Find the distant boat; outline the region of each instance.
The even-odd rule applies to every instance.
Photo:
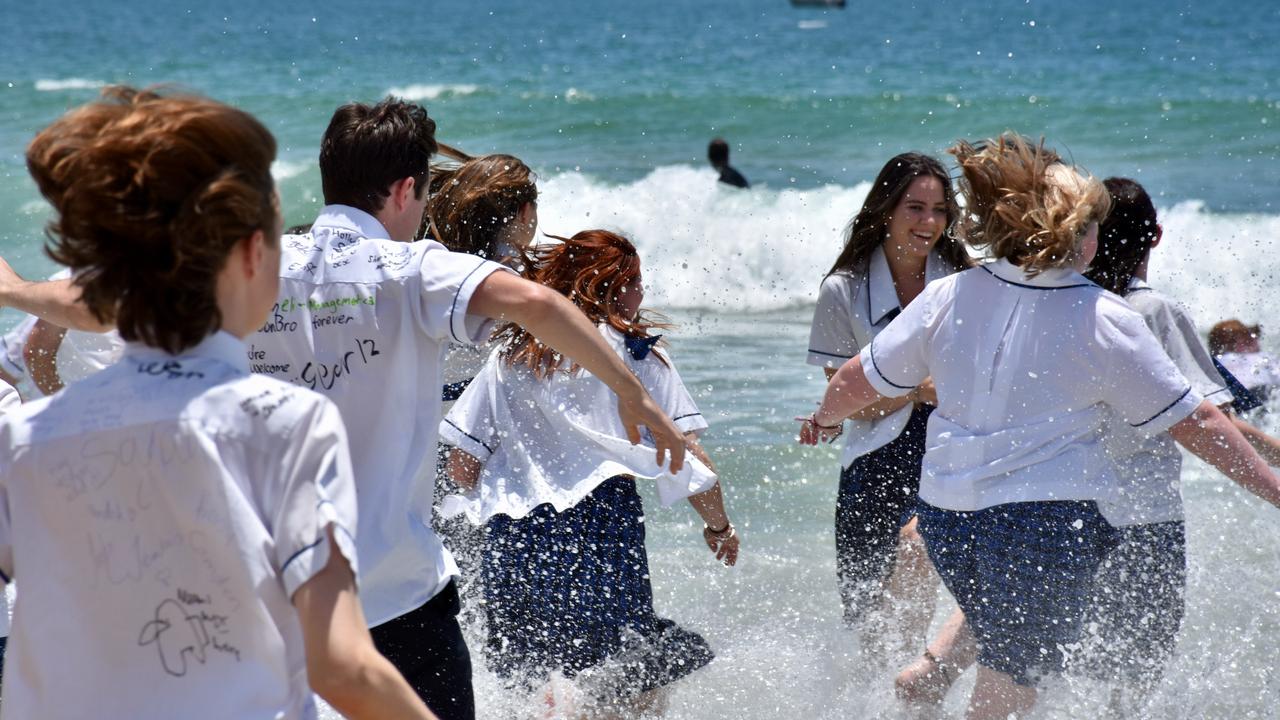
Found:
[[[790,0],[791,4],[796,7],[815,7],[844,8],[846,5],[846,0]]]

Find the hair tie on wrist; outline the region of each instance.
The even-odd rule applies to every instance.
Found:
[[[724,533],[728,531],[732,526],[731,522],[727,521],[725,526],[718,530],[712,528],[704,523],[704,529],[714,535],[719,535]]]

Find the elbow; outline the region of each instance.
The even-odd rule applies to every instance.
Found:
[[[371,693],[376,684],[375,677],[376,673],[375,664],[366,652],[353,652],[342,655],[331,655],[321,658],[308,658],[307,667],[309,683],[313,691],[333,707],[346,715],[350,715]]]

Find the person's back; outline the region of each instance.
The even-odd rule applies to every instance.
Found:
[[[180,713],[184,718],[313,717],[315,710],[307,675],[301,627],[290,596],[324,559],[322,519],[354,528],[354,495],[349,481],[328,488],[316,483],[315,471],[330,462],[328,478],[346,480],[348,471],[331,455],[343,432],[336,410],[315,393],[249,373],[240,341],[220,333],[178,357],[140,345],[131,346],[123,362],[54,396],[20,408],[0,422],[0,444],[13,450],[0,465],[13,543],[0,561],[6,573],[20,572],[22,588],[9,648],[22,662],[9,664],[3,694],[6,717],[160,717]]]

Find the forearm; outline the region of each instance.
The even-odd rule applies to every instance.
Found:
[[[56,360],[58,352],[67,330],[41,319],[36,322],[28,336],[27,343],[24,349],[24,358],[28,373],[38,389],[46,395],[51,395],[62,389],[63,383],[58,373]]]
[[[828,385],[821,404],[814,418],[819,425],[828,426],[835,425],[875,402],[886,398],[876,391],[867,380],[863,372],[860,357],[855,357],[844,364],[832,377]]]
[[[454,484],[466,491],[471,491],[476,487],[481,470],[482,464],[477,458],[457,447],[450,448],[446,469],[447,475]]]
[[[849,415],[850,419],[862,421],[875,421],[887,416],[908,405],[912,404],[915,400],[914,393],[894,398],[882,398],[875,401],[863,408]],[[835,376],[837,369],[833,368],[824,368],[828,382]]]
[[[1179,443],[1247,490],[1274,505],[1280,506],[1280,481],[1232,422],[1212,403],[1205,401],[1188,417],[1173,426],[1169,432]]]
[[[18,279],[0,284],[0,306],[10,307],[46,320],[56,326],[92,332],[108,332],[113,326],[100,322],[80,300],[80,292],[69,279],[35,282]]]
[[[429,710],[393,665],[374,649],[371,640],[367,647],[352,660],[361,668],[350,676],[341,688],[330,688],[324,697],[327,702],[344,717],[353,720],[375,720],[381,718],[411,718],[435,720],[436,716]]]
[[[709,489],[690,497],[689,502],[707,527],[718,530],[727,526],[730,522],[724,503],[721,483],[718,482]],[[700,444],[693,433],[687,433],[686,438],[686,445],[691,453],[700,461],[713,471],[717,470],[710,458]]]
[[[1265,462],[1272,466],[1280,466],[1280,441],[1233,414],[1230,417],[1232,423],[1240,432]]]

